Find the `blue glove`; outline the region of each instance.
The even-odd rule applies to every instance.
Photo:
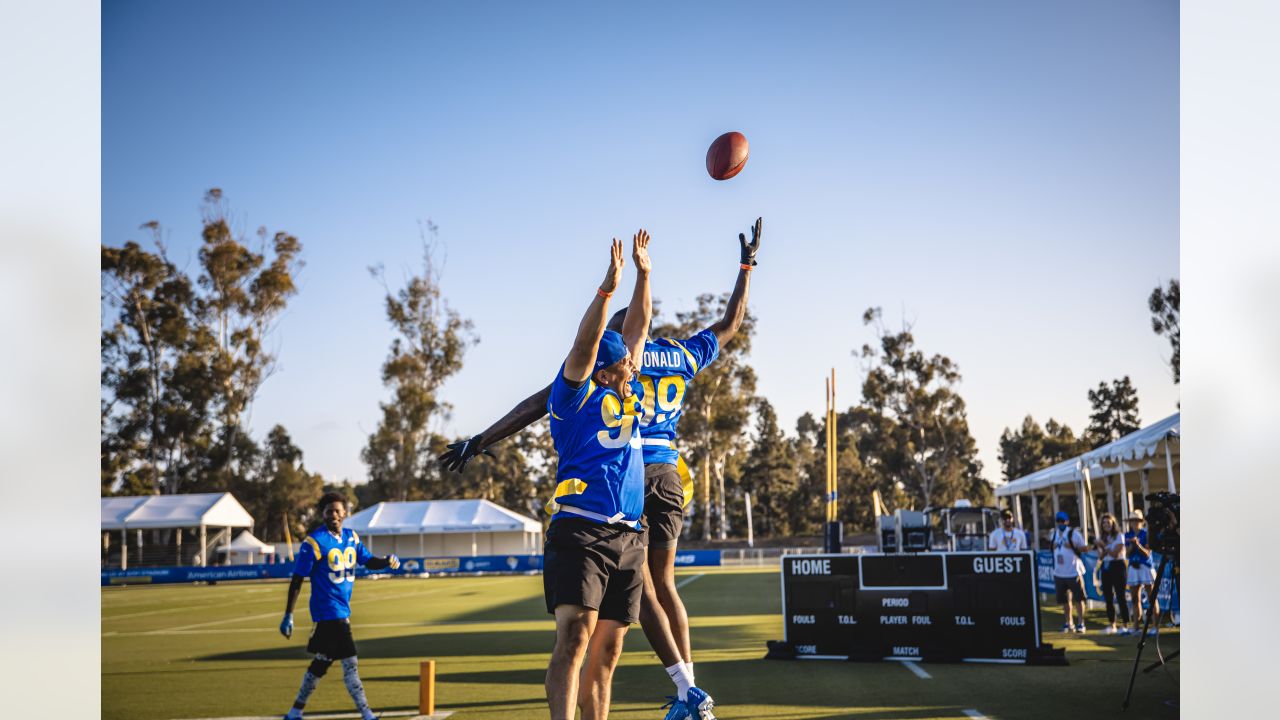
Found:
[[[395,570],[399,569],[400,565],[400,560],[396,555],[392,554],[387,557],[390,570]]]
[[[283,618],[279,628],[280,633],[287,639],[291,637],[293,630],[293,617],[291,613],[286,613]]]

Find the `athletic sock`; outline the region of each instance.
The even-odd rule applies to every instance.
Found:
[[[289,718],[302,718],[302,712],[309,697],[315,689],[318,683],[319,678],[309,670],[305,672],[298,694],[292,707],[286,716]]]
[[[668,674],[676,685],[678,694],[678,699],[682,702],[686,701],[688,692],[693,685],[693,676],[684,662],[680,662],[665,669]]]
[[[358,674],[356,657],[350,657],[342,660],[344,682],[348,691],[354,702],[357,709],[365,720],[371,720],[375,717],[367,702],[362,684]]]
[[[694,670],[694,664],[691,662],[686,662],[685,665],[689,675],[689,681],[691,685],[696,687],[695,677]]]

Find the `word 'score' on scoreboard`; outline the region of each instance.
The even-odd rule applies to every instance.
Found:
[[[912,554],[818,555],[783,555],[781,576],[784,640],[769,642],[769,659],[895,660],[1051,664],[1066,664],[1062,650],[1042,644],[1035,558],[1030,552],[1012,553],[941,552]]]

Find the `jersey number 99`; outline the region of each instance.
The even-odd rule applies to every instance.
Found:
[[[354,546],[348,546],[345,550],[337,548],[331,548],[327,554],[327,561],[330,569],[329,578],[332,583],[337,584],[344,582],[354,582],[355,576],[354,569],[356,565],[356,550]]]
[[[606,394],[601,403],[601,411],[602,419],[607,429],[598,431],[597,438],[604,448],[618,448],[626,446],[630,442],[633,432],[633,425],[636,419],[635,415],[622,413],[620,403],[617,397],[611,394]],[[613,435],[611,430],[617,428],[617,436]]]
[[[642,427],[657,422],[664,422],[670,417],[680,412],[686,389],[685,379],[679,375],[664,376],[659,378],[655,389],[654,377],[642,375],[639,380],[642,390],[641,404],[643,409]]]

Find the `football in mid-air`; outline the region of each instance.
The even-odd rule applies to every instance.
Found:
[[[739,132],[733,131],[722,134],[714,140],[708,150],[706,158],[706,168],[712,178],[723,181],[734,177],[743,169],[748,158],[748,142],[745,136]]]

